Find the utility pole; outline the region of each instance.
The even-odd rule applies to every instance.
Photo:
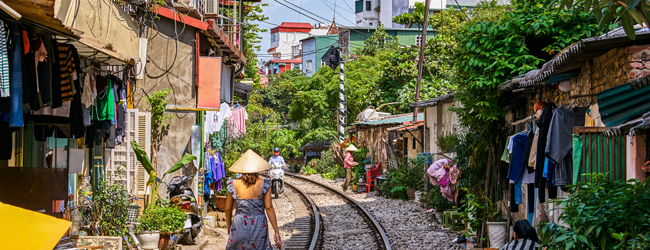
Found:
[[[344,69],[344,63],[345,61],[343,57],[343,50],[340,46],[338,50],[339,58],[339,97],[340,101],[339,102],[338,131],[339,143],[345,142],[345,127],[344,127],[346,119],[346,100],[344,82],[345,78]]]
[[[428,26],[428,22],[429,8],[430,0],[425,0],[425,10],[423,22],[423,27],[422,34],[420,42],[420,47],[418,63],[418,72],[416,89],[415,102],[418,102],[420,98],[420,90],[423,67],[424,59],[424,54],[426,42],[426,35]],[[418,107],[415,107],[413,117],[413,123],[417,122],[418,111]]]

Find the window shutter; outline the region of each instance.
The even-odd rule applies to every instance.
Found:
[[[145,151],[150,158],[151,146],[150,134],[151,118],[151,114],[148,112],[141,112],[137,109],[128,109],[127,112],[126,137],[123,144],[125,148],[126,154],[127,167],[129,173],[133,173],[129,177],[130,182],[129,191],[133,190],[133,194],[142,195],[146,194],[146,183],[149,177],[148,173],[138,161],[131,146],[131,141],[136,141]]]

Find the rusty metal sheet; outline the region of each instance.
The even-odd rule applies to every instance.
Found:
[[[36,24],[74,38],[79,38],[77,36],[58,19],[54,15],[54,10],[55,0],[4,0],[5,3],[22,15],[22,18],[26,19]]]

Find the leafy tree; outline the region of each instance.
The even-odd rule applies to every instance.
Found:
[[[259,52],[261,47],[259,44],[262,38],[259,34],[263,34],[269,30],[261,28],[259,24],[251,23],[254,21],[260,22],[270,19],[262,14],[262,7],[269,5],[267,4],[244,2],[244,9],[246,10],[244,16],[244,25],[242,25],[242,51],[247,60],[246,67],[244,73],[245,77],[253,79],[254,83],[259,83],[261,77],[258,75],[257,62],[257,56],[254,52]]]
[[[633,40],[636,38],[634,26],[636,24],[650,26],[648,20],[648,16],[650,16],[650,6],[647,1],[635,0],[628,1],[614,0],[594,1],[588,0],[584,1],[580,0],[548,0],[545,2],[549,9],[558,9],[557,6],[562,6],[568,9],[584,9],[584,11],[590,11],[597,20],[600,29],[603,29],[610,25],[613,20],[620,20],[625,31],[629,38]]]

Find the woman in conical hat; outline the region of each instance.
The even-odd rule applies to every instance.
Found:
[[[267,216],[275,232],[275,244],[279,249],[282,245],[277,224],[275,212],[271,200],[271,192],[269,192],[271,184],[268,178],[264,179],[259,177],[260,172],[268,170],[271,166],[263,159],[251,150],[247,150],[229,169],[231,172],[243,174],[240,178],[229,178],[227,185],[228,195],[227,195],[225,212],[229,235],[226,250],[255,249],[272,249],[268,233],[268,229]],[[233,206],[237,209],[234,216],[232,215]]]

